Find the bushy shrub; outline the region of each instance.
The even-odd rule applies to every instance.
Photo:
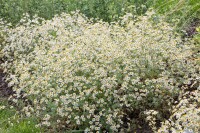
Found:
[[[110,24],[100,21],[94,23],[83,15],[76,12],[71,15],[63,13],[59,16],[55,16],[52,20],[46,20],[36,17],[31,21],[28,16],[21,20],[21,24],[14,28],[9,30],[5,43],[6,45],[3,50],[5,62],[3,66],[6,72],[10,73],[7,79],[10,85],[16,93],[10,99],[21,107],[26,116],[36,115],[41,122],[38,126],[44,125],[60,129],[66,129],[92,131],[102,131],[115,132],[120,131],[131,132],[136,129],[138,119],[146,121],[152,128],[155,132],[157,129],[156,122],[166,120],[165,113],[169,113],[172,106],[182,93],[183,85],[188,84],[199,76],[198,67],[194,65],[193,61],[188,59],[192,53],[189,46],[182,45],[180,38],[167,23],[158,20],[152,12],[148,12],[145,16],[135,18],[130,14],[125,15],[121,21]],[[21,97],[30,100],[29,104],[23,102]],[[146,117],[150,114],[153,114],[153,121]]]

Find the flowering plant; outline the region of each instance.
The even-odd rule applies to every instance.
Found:
[[[22,111],[27,116],[35,115],[42,121],[38,126],[43,125],[53,127],[54,124],[57,129],[69,129],[100,132],[103,131],[114,132],[135,130],[134,126],[137,122],[138,118],[144,120],[152,126],[152,130],[157,130],[155,121],[162,121],[166,118],[165,113],[170,113],[172,106],[181,94],[183,90],[182,85],[195,79],[199,76],[197,72],[198,68],[193,61],[187,60],[192,53],[190,47],[185,45],[181,45],[181,39],[166,22],[155,22],[152,17],[155,13],[149,12],[144,16],[133,19],[131,13],[124,16],[121,21],[110,24],[100,21],[94,23],[81,14],[74,12],[72,16],[64,13],[59,16],[55,16],[52,20],[43,20],[37,17],[31,20],[26,16],[17,27],[9,30],[7,34],[3,51],[5,62],[2,66],[10,74],[7,78],[10,85],[16,93],[10,98],[18,105],[23,107]],[[20,97],[25,97],[32,102],[28,104],[21,102]],[[152,114],[153,123],[149,120],[152,118],[146,118],[147,114]]]

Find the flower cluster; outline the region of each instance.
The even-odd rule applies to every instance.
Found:
[[[192,53],[190,47],[181,44],[181,39],[167,23],[155,21],[152,13],[133,19],[131,14],[124,16],[120,22],[115,22],[110,24],[100,21],[94,23],[81,14],[75,12],[71,15],[63,13],[59,16],[55,16],[52,20],[42,20],[41,18],[35,17],[31,20],[26,16],[17,27],[9,30],[5,41],[6,45],[3,49],[3,55],[6,60],[3,66],[5,71],[10,74],[7,78],[10,85],[16,93],[10,98],[17,104],[24,107],[22,110],[28,117],[34,114],[42,121],[38,126],[50,126],[55,125],[59,128],[66,129],[84,130],[87,132],[94,131],[99,132],[103,131],[112,132],[117,132],[124,130],[132,130],[132,120],[137,121],[138,115],[152,126],[156,126],[155,119],[161,120],[165,119],[164,114],[169,111],[179,95],[185,90],[182,86],[196,79],[200,75],[196,72],[198,68],[193,61],[188,59]],[[21,96],[31,101],[29,105],[20,102]],[[153,123],[149,119],[145,117],[149,114],[153,114]]]
[[[188,131],[196,133],[196,132],[200,132],[200,104],[199,106],[200,100],[200,87],[198,87],[198,90],[190,92],[185,93],[182,98],[181,98],[179,103],[175,106],[173,108],[172,114],[169,119],[163,122],[161,128],[157,131],[161,132],[164,132],[171,131],[175,133],[178,132],[183,132],[188,130]]]
[[[6,22],[1,19],[0,20],[0,58],[4,57],[3,56],[3,54],[2,50],[4,46],[4,42],[5,40],[4,39],[6,38],[6,34],[9,28],[10,25],[11,27],[11,25],[6,23]]]

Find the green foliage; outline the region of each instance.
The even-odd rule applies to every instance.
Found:
[[[55,14],[59,14],[63,12],[69,13],[72,11],[79,10],[88,17],[104,19],[102,20],[109,22],[116,20],[118,20],[121,16],[125,15],[125,12],[129,12],[137,14],[143,14],[148,8],[151,4],[153,0],[100,0],[49,0],[8,0],[10,1],[5,0],[1,0],[0,3],[0,17],[1,17],[15,24],[21,19],[24,13],[29,13],[31,17],[32,16],[36,14],[37,14],[41,17],[47,19],[51,19]]]
[[[193,18],[199,18],[200,14],[200,5],[199,0],[8,0],[0,0],[0,17],[6,20],[15,24],[21,19],[24,13],[28,13],[32,18],[36,14],[43,18],[47,19],[51,19],[55,14],[59,14],[63,12],[69,13],[72,11],[79,10],[89,18],[97,18],[102,19],[107,22],[110,22],[118,20],[127,12],[137,15],[141,15],[145,13],[149,8],[154,8],[157,12],[165,15],[167,20],[177,26],[181,31]]]
[[[196,34],[194,38],[195,44],[200,45],[200,26],[196,28],[197,33]]]
[[[178,31],[182,30],[189,25],[191,21],[196,18],[200,18],[200,4],[199,0],[156,0],[154,7],[157,11],[157,12],[162,14],[165,15],[167,21],[173,24],[174,26],[175,24]]]
[[[194,40],[195,47],[193,48],[194,54],[194,58],[200,66],[200,26],[196,28],[196,32],[197,32],[194,36],[193,40]]]
[[[36,120],[33,118],[22,118],[17,114],[15,109],[13,107],[11,108],[8,107],[8,104],[6,100],[4,100],[0,99],[1,103],[0,104],[0,132],[3,133],[38,133],[42,131],[38,128],[35,127],[36,123]]]

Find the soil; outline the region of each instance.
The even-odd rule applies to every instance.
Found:
[[[12,88],[7,86],[9,85],[8,84],[5,80],[5,78],[6,74],[2,72],[4,71],[0,68],[0,98],[4,98],[8,97],[12,94],[13,94]],[[2,63],[0,60],[0,65]]]
[[[195,19],[185,28],[186,32],[186,36],[183,37],[192,37],[197,33],[196,29],[199,25],[200,27],[200,19],[197,18]]]

